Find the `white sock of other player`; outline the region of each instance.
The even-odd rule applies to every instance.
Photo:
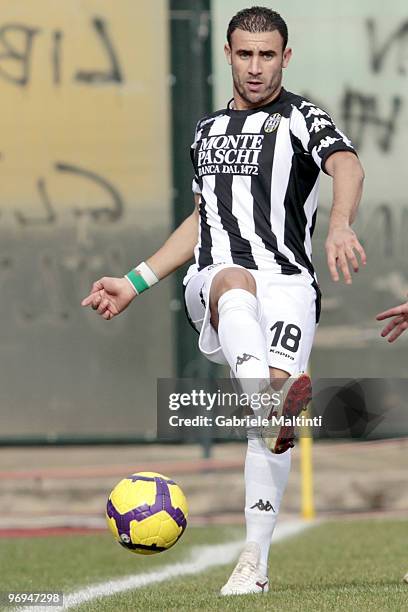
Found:
[[[263,391],[269,384],[269,376],[268,355],[265,337],[259,323],[258,308],[258,302],[256,297],[248,291],[239,288],[227,291],[220,298],[218,304],[219,321],[218,334],[221,347],[235,378],[238,378],[243,392],[249,395]]]
[[[258,438],[248,439],[248,445],[245,466],[245,508],[246,530],[246,541],[259,543],[261,551],[259,570],[266,576],[268,575],[268,558],[271,541],[281,502],[288,480],[291,461],[290,449],[282,454],[273,454],[265,446],[262,439]]]

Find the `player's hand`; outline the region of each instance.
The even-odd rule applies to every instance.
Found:
[[[342,273],[346,284],[352,284],[352,279],[350,269],[350,265],[356,274],[359,270],[359,258],[364,266],[366,263],[366,254],[355,233],[349,225],[330,228],[326,243],[326,252],[328,265],[332,280],[336,282],[340,280],[339,271]]]
[[[130,284],[126,278],[120,278],[104,277],[93,284],[90,294],[81,302],[81,306],[89,306],[106,320],[110,320],[127,308],[136,295]]]
[[[394,342],[408,327],[408,302],[382,312],[375,317],[379,321],[392,317],[394,317],[384,328],[381,333],[382,338],[388,336],[388,342]]]

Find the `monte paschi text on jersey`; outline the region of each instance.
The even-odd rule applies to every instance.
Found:
[[[200,147],[197,154],[198,176],[219,174],[258,175],[259,171],[259,157],[261,153],[265,136],[258,134],[240,134],[236,135],[222,135],[203,138],[200,142]]]

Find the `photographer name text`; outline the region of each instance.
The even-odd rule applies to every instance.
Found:
[[[243,417],[233,416],[228,417],[223,415],[219,415],[214,417],[199,415],[190,418],[176,415],[169,416],[169,425],[172,427],[190,427],[194,428],[209,427],[267,427],[269,428],[287,426],[288,427],[322,427],[322,416],[308,417],[301,415],[296,417],[278,416],[280,417],[273,416],[269,419],[258,415],[248,415]]]

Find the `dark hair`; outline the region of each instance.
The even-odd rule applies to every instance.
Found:
[[[231,47],[231,34],[237,29],[241,29],[252,33],[267,32],[277,30],[281,35],[283,39],[283,49],[285,49],[288,41],[288,29],[286,24],[282,17],[276,12],[265,7],[253,6],[253,7],[241,10],[230,21],[227,32],[227,37],[228,43]]]

